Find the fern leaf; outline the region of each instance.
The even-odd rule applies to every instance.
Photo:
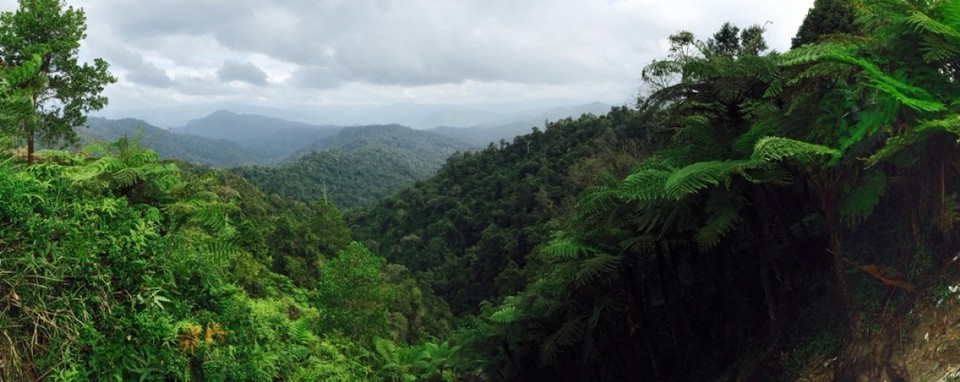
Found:
[[[540,258],[547,261],[565,261],[577,259],[583,254],[597,252],[592,248],[569,238],[553,239],[541,252]]]
[[[819,158],[824,156],[839,157],[840,151],[824,146],[782,137],[771,136],[762,138],[756,143],[751,159],[755,161],[764,162],[776,162],[788,159],[792,159],[797,160],[803,163],[816,163],[820,162]]]
[[[886,175],[881,171],[874,171],[863,179],[862,183],[845,195],[845,199],[841,208],[841,212],[849,224],[853,225],[861,222],[869,216],[880,199],[883,195],[886,188]]]
[[[583,213],[596,213],[608,210],[616,206],[621,199],[621,195],[619,190],[606,187],[599,187],[588,191],[585,195],[581,197],[577,203],[577,210]]]
[[[873,166],[881,161],[894,155],[904,149],[912,146],[918,142],[922,141],[927,135],[933,132],[940,131],[949,132],[954,134],[960,136],[960,115],[956,114],[952,114],[944,118],[935,120],[921,122],[908,132],[890,137],[886,141],[884,147],[877,151],[867,158],[865,162],[867,167]]]
[[[598,278],[609,274],[617,269],[622,259],[618,256],[606,254],[599,254],[581,262],[577,273],[575,277],[578,286],[583,286]]]
[[[742,221],[739,211],[739,207],[731,204],[724,207],[710,214],[704,226],[699,229],[695,237],[698,247],[702,251],[706,251],[713,248]]]
[[[932,18],[923,12],[917,11],[912,11],[907,18],[907,23],[917,29],[948,37],[960,39],[960,31],[950,25],[948,25]]]
[[[541,346],[540,361],[542,365],[550,365],[556,362],[556,357],[559,353],[560,347],[568,347],[578,342],[582,337],[586,328],[585,317],[581,316],[568,320],[555,332],[547,337]]]
[[[731,173],[737,165],[742,164],[740,161],[706,161],[692,164],[676,171],[667,179],[664,185],[666,195],[670,198],[677,200],[696,193],[701,190],[706,188],[728,182],[730,177]]]
[[[313,334],[310,330],[307,323],[304,319],[299,319],[288,324],[288,335],[294,342],[305,345],[312,341],[315,338]]]
[[[665,198],[665,193],[664,186],[672,171],[660,169],[641,169],[627,176],[621,183],[619,193],[628,201],[650,201]]]
[[[519,309],[512,305],[508,305],[503,307],[490,315],[489,319],[494,322],[501,324],[507,324],[512,323],[517,321],[522,317],[522,313]]]

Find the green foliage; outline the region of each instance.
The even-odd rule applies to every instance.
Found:
[[[36,54],[43,58],[38,73],[42,78],[25,87],[29,89],[30,104],[35,114],[35,118],[25,119],[21,116],[14,135],[26,142],[29,156],[33,152],[35,139],[51,144],[64,139],[71,141],[77,139],[72,127],[84,125],[86,112],[102,109],[107,103],[107,98],[101,94],[105,86],[117,80],[108,73],[106,62],[98,58],[91,64],[78,62],[79,42],[87,36],[84,11],[66,5],[62,0],[20,0],[17,11],[0,13],[0,58],[8,67],[16,67],[31,61]]]
[[[420,131],[397,125],[382,126],[366,126],[345,128],[335,135],[319,141],[296,154],[289,160],[275,168],[265,167],[241,167],[234,170],[266,193],[311,203],[316,200],[327,199],[344,210],[371,205],[384,196],[431,176],[454,152],[468,150],[470,146],[436,134]]]
[[[377,206],[348,213],[347,218],[355,237],[392,262],[404,265],[448,303],[454,312],[475,311],[480,301],[494,297],[497,292],[494,283],[511,262],[520,266],[526,264],[525,256],[537,247],[549,241],[554,219],[572,214],[577,193],[608,177],[617,178],[627,174],[644,148],[640,143],[653,138],[641,123],[637,112],[626,108],[616,108],[603,117],[587,115],[576,120],[568,119],[548,124],[545,130],[518,137],[511,143],[490,146],[483,151],[456,154],[439,170],[436,176],[383,199]],[[527,281],[518,275],[508,279],[519,286]]]
[[[852,33],[856,31],[854,4],[849,0],[815,0],[813,7],[809,10],[792,42],[792,48],[797,48],[803,45],[817,42],[824,38],[832,35]]]
[[[72,379],[312,380],[364,381],[378,378],[366,347],[339,334],[362,332],[378,321],[365,318],[354,323],[347,315],[341,321],[357,326],[338,327],[328,319],[332,311],[371,317],[384,310],[379,299],[349,300],[365,292],[382,293],[377,278],[381,262],[361,247],[354,246],[326,264],[325,274],[348,288],[365,288],[341,299],[342,305],[323,305],[335,291],[308,298],[309,294],[259,264],[245,248],[235,245],[237,224],[268,216],[256,214],[255,197],[240,203],[230,199],[249,192],[240,182],[228,187],[230,177],[197,176],[179,171],[176,166],[158,162],[155,154],[138,146],[137,140],[123,140],[88,148],[100,157],[86,158],[63,152],[43,153],[42,162],[25,168],[6,159],[0,162],[0,221],[0,260],[4,264],[0,286],[0,322],[5,323],[0,356],[6,361],[1,378],[15,380],[51,378]],[[328,205],[318,204],[317,229],[335,249],[345,238],[331,236],[347,233],[338,213]],[[253,297],[234,285],[241,281],[264,296]],[[245,274],[232,271],[242,263]]]
[[[157,153],[160,158],[170,160],[177,159],[196,164],[210,166],[218,168],[233,167],[245,165],[268,165],[274,163],[265,159],[267,155],[259,151],[242,146],[238,143],[192,135],[177,133],[151,125],[143,121],[134,119],[126,119],[114,120],[96,117],[92,117],[87,120],[87,129],[76,129],[81,138],[81,144],[87,144],[99,141],[114,141],[126,136],[132,137],[142,131],[143,138],[141,143]]]

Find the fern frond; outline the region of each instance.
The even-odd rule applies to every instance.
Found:
[[[904,149],[912,146],[918,142],[922,141],[929,134],[938,131],[948,132],[960,136],[960,114],[952,114],[944,118],[928,121],[924,121],[920,123],[908,132],[892,136],[887,139],[883,148],[875,152],[866,159],[865,163],[867,167],[873,166],[881,161],[894,155]]]
[[[839,157],[840,151],[824,146],[782,137],[771,136],[762,138],[756,143],[751,159],[755,161],[772,162],[776,162],[788,159],[792,159],[797,160],[803,163],[817,163],[821,162],[819,158],[826,156],[833,157]]]
[[[553,239],[546,247],[540,251],[539,257],[543,260],[551,262],[575,260],[583,255],[596,252],[596,250],[572,239],[566,238]]]
[[[577,210],[583,213],[591,214],[609,210],[617,205],[622,198],[619,190],[606,187],[598,187],[587,191],[585,195],[580,198],[577,203]]]
[[[580,340],[584,333],[586,328],[585,317],[581,316],[568,320],[555,332],[547,337],[541,346],[540,357],[540,361],[542,365],[551,365],[556,362],[556,358],[559,352],[561,347],[571,346]]]
[[[665,185],[667,180],[673,172],[669,170],[648,168],[636,171],[625,178],[621,183],[619,193],[622,196],[628,201],[650,201],[665,198]]]
[[[954,29],[960,29],[960,1],[954,0],[944,1],[938,2],[940,15],[942,18],[944,23]]]
[[[713,248],[742,221],[739,211],[745,203],[742,197],[728,193],[713,193],[708,200],[706,208],[709,213],[706,223],[698,231],[695,237],[698,247],[702,251],[706,251]]]
[[[288,335],[290,339],[299,344],[305,345],[313,341],[316,338],[310,330],[306,321],[302,318],[292,322],[288,326]]]
[[[845,195],[841,211],[846,221],[851,225],[857,224],[865,219],[872,213],[874,208],[885,192],[887,181],[886,175],[881,171],[874,171],[867,175],[859,185]]]
[[[696,193],[703,189],[723,183],[728,183],[732,172],[739,166],[744,163],[741,161],[714,161],[698,162],[687,166],[674,172],[665,182],[664,187],[666,196],[675,200],[679,200],[685,197]]]
[[[509,324],[518,321],[522,317],[522,313],[519,309],[512,305],[508,305],[501,308],[492,314],[490,315],[489,319],[495,323],[504,324]]]
[[[590,283],[594,280],[610,273],[616,270],[622,260],[620,256],[605,254],[599,254],[581,262],[575,278],[578,286],[583,286]]]
[[[932,18],[923,12],[917,11],[912,11],[907,18],[907,23],[919,31],[920,30],[948,37],[960,39],[960,32],[953,26],[941,22]]]

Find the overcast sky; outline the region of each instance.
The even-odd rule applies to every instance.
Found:
[[[768,45],[785,51],[813,0],[394,0],[159,0],[68,0],[68,4],[85,9],[89,33],[81,52],[82,59],[105,58],[119,81],[107,90],[113,110],[175,105],[229,102],[286,108],[315,105],[416,103],[433,104],[518,103],[547,100],[570,104],[598,101],[614,104],[630,103],[640,85],[641,67],[666,53],[666,37],[680,29],[689,30],[705,40],[726,20],[741,26],[766,23]],[[0,0],[2,10],[15,10],[16,0]]]

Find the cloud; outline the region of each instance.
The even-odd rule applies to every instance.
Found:
[[[142,55],[121,46],[113,46],[104,50],[103,52],[107,60],[113,64],[115,70],[117,66],[126,73],[122,76],[128,81],[142,85],[161,88],[169,87],[173,85],[174,81],[168,76],[166,72],[155,65],[154,63],[145,61]]]
[[[238,81],[247,83],[253,85],[258,85],[262,86],[267,84],[267,74],[259,67],[254,64],[247,62],[242,62],[230,60],[226,60],[216,73],[219,79],[224,82]]]
[[[679,30],[689,30],[705,40],[727,20],[741,26],[770,22],[765,36],[772,47],[784,51],[813,0],[773,2],[758,0],[678,0],[669,2],[648,0],[478,0],[288,0],[270,3],[259,0],[169,0],[151,3],[128,0],[71,0],[71,4],[85,9],[88,20],[88,38],[81,50],[81,58],[105,57],[122,81],[111,97],[162,97],[151,103],[178,102],[200,94],[240,102],[248,100],[271,104],[366,102],[518,102],[536,97],[574,97],[579,102],[602,101],[618,103],[635,93],[643,66],[667,53],[666,37]],[[16,0],[0,0],[2,9],[16,9]],[[164,91],[136,90],[138,85]]]

